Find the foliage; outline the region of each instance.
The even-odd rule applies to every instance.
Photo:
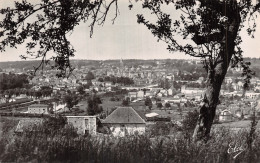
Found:
[[[94,74],[90,71],[89,71],[86,76],[85,78],[86,80],[90,80],[95,79],[95,78]]]
[[[41,0],[34,4],[25,0],[20,2],[15,2],[15,6],[12,8],[8,7],[0,10],[0,14],[3,14],[4,18],[0,22],[1,31],[0,32],[1,41],[0,46],[0,51],[4,51],[7,46],[15,48],[20,44],[26,44],[27,51],[27,55],[21,55],[21,58],[25,59],[30,58],[41,58],[42,62],[38,66],[34,67],[36,72],[41,66],[42,68],[46,64],[51,64],[51,67],[60,71],[57,75],[58,77],[70,75],[71,71],[75,68],[71,67],[70,58],[74,56],[75,51],[68,38],[68,34],[74,30],[74,28],[82,22],[86,22],[90,23],[90,35],[92,36],[95,24],[102,24],[106,21],[106,16],[111,6],[115,6],[115,18],[118,12],[116,0],[106,3],[106,1],[97,1],[63,0],[51,1]],[[54,61],[54,63],[48,62],[51,60],[47,58],[47,52],[53,52],[56,54],[50,58]]]
[[[126,85],[130,85],[134,84],[134,80],[128,77],[122,77],[124,76],[119,77],[111,76],[105,76],[104,79],[104,81],[111,82],[114,84],[118,83],[121,84]]]
[[[173,129],[173,125],[172,123],[164,122],[159,122],[161,121],[157,122],[148,130],[150,131],[148,131],[151,136],[152,137],[165,135],[169,135],[172,129]]]
[[[93,84],[89,79],[87,82],[88,83],[83,85],[83,86],[85,89],[89,89]]]
[[[43,120],[43,125],[42,123],[43,128],[41,129],[42,131],[40,132],[44,132],[46,134],[56,134],[56,132],[63,128],[64,128],[67,123],[67,119],[66,118],[61,116],[62,115],[57,115],[59,116],[52,117],[48,117]]]
[[[165,108],[170,108],[171,106],[171,104],[167,102],[166,104],[165,102]]]
[[[151,98],[147,97],[146,96],[145,102],[145,106],[146,106],[150,107],[148,108],[151,109],[153,105],[152,102]]]
[[[94,96],[88,98],[88,107],[87,109],[88,115],[94,115],[102,112],[103,110],[102,106],[100,106],[98,105],[103,103],[102,102],[100,98],[100,97],[94,95]]]
[[[252,142],[252,150],[249,150],[246,145],[246,137],[248,133],[247,131],[243,130],[233,133],[229,130],[220,128],[212,133],[212,139],[205,143],[198,143],[190,141],[190,138],[182,134],[178,134],[175,132],[170,136],[163,136],[163,135],[152,137],[145,135],[135,135],[117,138],[106,136],[77,135],[74,129],[66,125],[56,130],[56,133],[51,135],[48,133],[42,132],[45,130],[37,130],[29,134],[25,133],[23,135],[14,137],[13,141],[10,141],[0,158],[1,162],[106,162],[110,163],[115,162],[139,162],[143,163],[148,162],[229,162],[248,162],[249,155],[253,155],[251,162],[258,162],[260,154],[260,138],[258,133]],[[166,135],[169,132],[167,124],[157,123],[153,129],[164,131]],[[241,154],[234,158],[237,153],[233,152],[236,147],[242,150]],[[43,124],[36,127],[40,129],[44,128]],[[156,131],[154,134],[158,135]]]
[[[78,92],[82,95],[85,93],[84,88],[83,86],[78,86],[77,89]]]
[[[99,83],[100,82],[104,82],[104,79],[102,78],[98,78]]]
[[[124,99],[123,98],[122,105],[125,106],[129,106],[130,102],[130,98],[128,97]]]
[[[70,93],[70,94],[65,95],[63,100],[65,100],[63,101],[67,104],[66,105],[69,109],[73,108],[73,106],[78,104],[79,100],[77,95],[75,94]]]
[[[164,80],[161,80],[159,84],[159,87],[166,89],[168,89],[172,86],[171,85],[168,79]]]
[[[157,103],[157,108],[161,109],[163,106],[161,102]]]
[[[249,24],[247,31],[250,36],[254,37],[254,35],[256,24],[255,20],[257,16],[256,12],[259,12],[260,2],[256,3],[256,5],[250,0],[241,1],[231,0],[217,0],[207,1],[203,0],[185,1],[172,1],[164,0],[160,1],[152,0],[143,2],[143,8],[149,9],[153,15],[155,15],[156,21],[149,21],[141,14],[137,15],[138,23],[144,24],[159,41],[163,41],[168,45],[167,49],[171,52],[180,52],[195,57],[200,58],[207,73],[206,88],[204,95],[204,104],[200,109],[200,114],[196,128],[194,131],[194,139],[201,139],[205,137],[209,138],[209,136],[214,118],[219,99],[220,89],[229,67],[236,67],[239,63],[243,69],[242,75],[244,78],[244,88],[248,88],[251,79],[254,74],[250,68],[250,62],[244,62],[242,55],[243,52],[240,46],[242,40],[240,34],[240,32],[246,22]],[[178,16],[169,13],[163,8],[169,6],[179,14]]]
[[[17,74],[13,74],[11,73],[7,74],[3,73],[4,74],[0,74],[0,90],[4,90],[4,91],[6,90],[20,88],[25,88],[26,84],[29,84],[28,77],[26,74],[20,74],[22,75]]]
[[[185,117],[184,118],[182,124],[182,129],[187,132],[190,132],[194,130],[197,123],[197,122],[199,115],[198,111],[196,110],[194,111],[189,111]]]

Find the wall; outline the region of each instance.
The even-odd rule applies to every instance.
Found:
[[[144,134],[145,132],[145,124],[110,124],[107,126],[109,126],[111,133],[112,131],[113,136],[122,136],[120,137],[127,135],[127,134],[131,135],[136,133],[140,134]]]
[[[89,132],[91,134],[96,134],[96,127],[97,129],[96,122],[96,117],[94,116],[67,116],[67,119],[68,123],[73,125],[73,127],[77,129],[77,133],[80,134],[86,134],[86,132]]]
[[[28,107],[28,113],[37,114],[48,114],[48,108],[46,107]]]

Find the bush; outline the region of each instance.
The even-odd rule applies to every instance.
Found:
[[[29,134],[25,133],[20,136],[15,136],[11,142],[7,145],[6,149],[0,159],[1,162],[104,162],[108,163],[117,162],[136,162],[140,163],[153,162],[191,162],[195,163],[206,162],[214,162],[218,163],[227,162],[239,162],[243,163],[248,162],[249,156],[251,162],[259,162],[260,158],[260,138],[259,133],[256,133],[252,141],[252,145],[249,150],[247,146],[247,139],[249,132],[245,130],[242,130],[235,132],[222,128],[218,129],[214,128],[212,131],[211,138],[208,142],[204,143],[200,142],[192,142],[190,138],[185,136],[185,133],[172,133],[172,135],[152,137],[145,135],[135,135],[118,138],[107,136],[95,135],[97,136],[85,135],[76,135],[74,129],[70,126],[66,125],[63,127],[54,127],[56,130],[55,134],[51,135],[43,130],[38,130]],[[166,132],[173,127],[166,124],[159,123],[155,125]],[[63,124],[63,120],[51,120],[52,122],[46,124]],[[235,149],[243,151],[236,157]],[[39,129],[46,127],[42,124],[37,127]]]
[[[194,130],[197,123],[198,117],[199,117],[199,113],[196,109],[195,111],[189,111],[183,120],[182,125],[183,125],[182,128],[184,131],[189,132],[193,132],[193,130]]]
[[[152,125],[149,131],[150,136],[152,137],[156,136],[169,135],[171,131],[172,128],[173,130],[173,124],[172,124],[168,122],[157,122],[153,125]]]

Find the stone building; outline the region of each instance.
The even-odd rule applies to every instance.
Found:
[[[145,126],[146,124],[144,119],[131,107],[119,107],[111,113],[102,123],[103,125],[108,127],[114,136],[122,136],[134,134],[141,134],[145,133]]]
[[[28,106],[28,109],[27,113],[38,114],[49,114],[49,106],[45,104],[35,104]]]
[[[86,133],[92,134],[96,134],[97,127],[96,122],[96,116],[66,116],[68,124],[70,124],[75,128],[77,129],[77,133],[80,134],[88,134]]]

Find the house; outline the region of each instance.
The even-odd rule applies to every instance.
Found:
[[[33,104],[29,106],[28,105],[28,109],[27,113],[36,114],[49,114],[49,106],[45,104]]]
[[[235,116],[238,118],[242,118],[243,114],[243,113],[242,109],[239,109],[235,110]]]
[[[145,133],[145,126],[146,124],[144,119],[131,107],[119,107],[111,113],[102,123],[105,126],[109,127],[114,137],[115,136],[124,136],[128,134],[133,134],[138,133],[136,134],[141,134]]]
[[[245,97],[248,98],[255,99],[259,97],[260,95],[260,93],[256,93],[252,91],[248,91],[245,93]]]
[[[128,96],[132,101],[132,99],[136,99],[137,97],[137,92],[128,92]]]
[[[153,96],[153,92],[151,91],[145,91],[145,96],[148,97],[152,97]]]
[[[158,93],[157,94],[158,97],[163,97],[164,94],[160,92]]]
[[[225,109],[226,110],[222,110],[219,115],[219,121],[222,122],[228,122],[232,121],[232,114],[229,110]]]
[[[87,134],[85,133],[94,134],[95,136],[97,127],[96,122],[96,116],[66,116],[68,124],[70,124],[75,128],[77,129],[77,133],[80,134]]]
[[[203,94],[205,90],[206,89],[198,88],[192,88],[186,87],[184,84],[181,88],[181,93],[186,94]]]
[[[112,82],[105,82],[104,85],[105,87],[109,87],[112,86]]]
[[[225,77],[224,82],[228,84],[231,84],[233,81],[234,80],[230,77]]]
[[[144,91],[141,90],[137,92],[137,98],[144,98]]]
[[[202,82],[205,81],[204,77],[199,77],[199,78],[196,82],[200,84],[204,83]]]

